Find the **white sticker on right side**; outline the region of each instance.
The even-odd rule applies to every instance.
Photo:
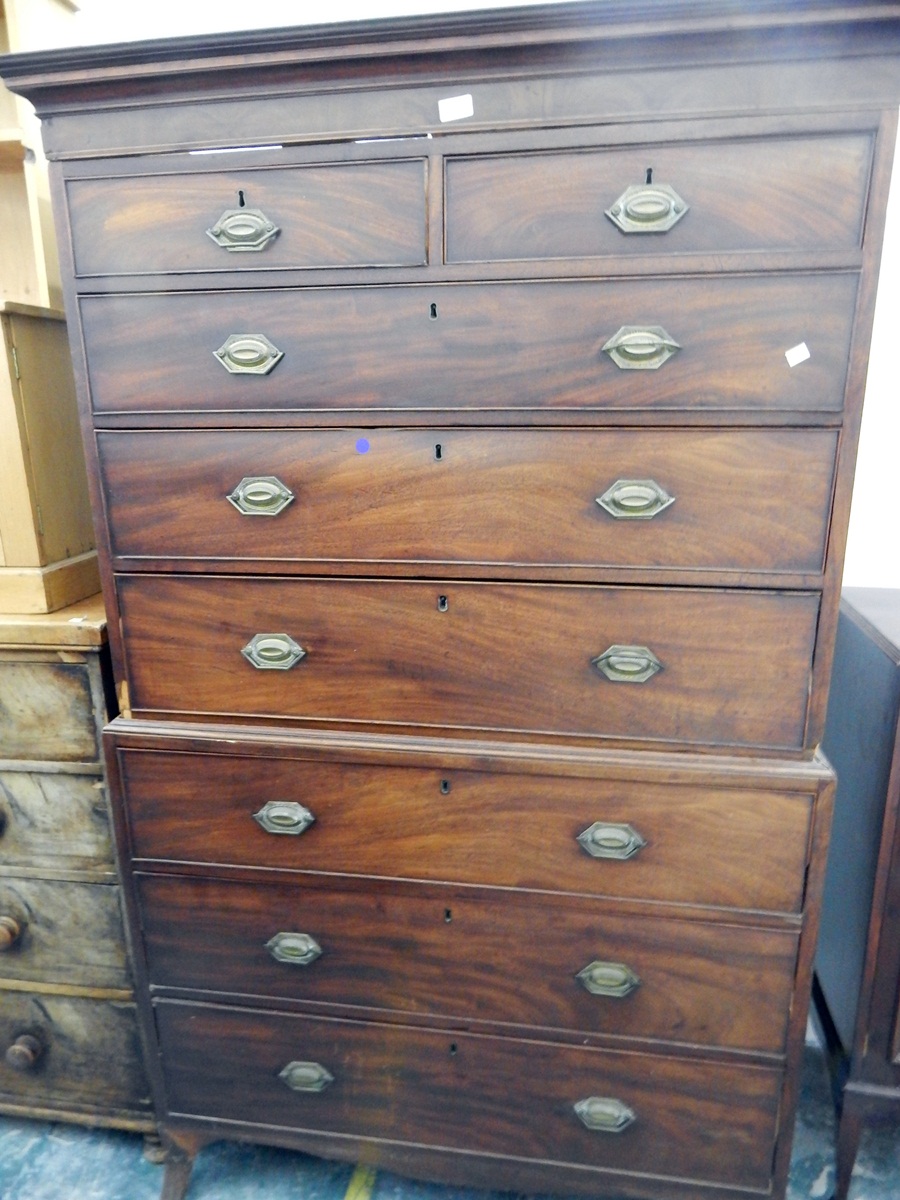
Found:
[[[804,341],[785,352],[785,357],[790,367],[794,367],[809,359],[812,355]]]

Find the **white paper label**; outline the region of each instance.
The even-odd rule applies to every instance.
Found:
[[[474,116],[474,109],[473,98],[471,94],[465,94],[440,100],[438,104],[440,121],[444,123],[468,118]]]
[[[790,367],[794,367],[810,359],[811,354],[805,342],[802,342],[785,352],[785,357]]]

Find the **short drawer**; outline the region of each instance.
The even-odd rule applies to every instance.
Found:
[[[0,978],[103,988],[126,988],[131,984],[126,962],[118,886],[114,885],[0,877]]]
[[[151,1107],[138,1038],[136,1009],[133,1004],[73,997],[0,990],[0,1107],[21,1107],[108,1117],[151,1117]]]
[[[401,412],[539,411],[551,416],[572,410],[613,415],[618,411],[842,411],[856,299],[856,274],[809,274],[628,280],[419,285],[137,295],[95,295],[80,298],[92,403],[95,412],[384,411],[394,423]],[[804,344],[809,356],[791,367],[785,353]]]
[[[266,168],[68,180],[67,191],[77,276],[364,266],[416,266],[425,263],[425,159],[417,158],[388,161],[280,166],[277,157]]]
[[[600,770],[595,778],[478,770],[313,760],[269,745],[263,757],[241,754],[238,740],[228,754],[119,748],[116,755],[127,812],[132,855],[138,860],[270,867],[282,870],[470,884],[795,913],[802,907],[812,796],[756,788],[677,784],[651,774],[637,781],[611,778]],[[758,866],[748,867],[747,846],[760,847]]]
[[[6,870],[53,871],[113,871],[113,855],[105,786],[101,777],[56,771],[0,771],[0,861]]]
[[[114,556],[128,567],[145,558],[218,560],[233,565],[269,560],[308,571],[323,563],[531,565],[757,573],[771,578],[785,572],[822,572],[837,441],[834,430],[622,430],[565,432],[528,430],[355,430],[327,431],[195,431],[99,433],[98,442]]]
[[[127,644],[130,699],[135,713],[185,713],[263,717],[322,722],[608,738],[632,742],[802,749],[819,602],[817,594],[518,585],[132,575],[119,577],[118,586]]]
[[[797,952],[797,932],[619,914],[590,900],[494,892],[473,898],[471,891],[408,885],[249,884],[179,877],[138,876],[141,918],[151,986],[259,996],[361,1009],[513,1027],[642,1038],[783,1054]]]
[[[873,147],[873,136],[865,132],[641,145],[611,148],[588,146],[569,150],[452,157],[446,161],[446,253],[448,262],[479,262],[740,252],[856,249],[861,243]]]
[[[781,1082],[779,1070],[679,1060],[673,1057],[601,1051],[513,1039],[441,1033],[357,1022],[317,1019],[162,1002],[157,1007],[169,1112],[259,1125],[270,1125],[519,1158],[523,1160],[576,1164],[599,1173],[641,1171],[652,1161],[656,1176],[765,1189],[770,1177]],[[609,1100],[581,1107],[587,1120],[618,1127],[618,1132],[586,1127],[575,1106],[592,1098]]]
[[[72,762],[93,762],[99,758],[98,713],[102,697],[99,693],[99,682],[94,677],[89,663],[62,662],[57,655],[22,654],[13,659],[0,659],[0,759]]]

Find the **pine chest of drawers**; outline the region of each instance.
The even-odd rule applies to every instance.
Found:
[[[2,72],[42,113],[69,276],[67,299],[98,520],[122,716],[106,732],[157,1113],[171,1146],[166,1195],[182,1194],[196,1150],[215,1137],[260,1139],[432,1179],[523,1192],[719,1200],[784,1195],[831,803],[832,773],[819,751],[898,97],[899,9],[692,2],[641,7],[594,3],[7,57]]]

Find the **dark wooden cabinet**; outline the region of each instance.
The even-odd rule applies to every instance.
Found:
[[[846,1196],[864,1123],[880,1116],[897,1119],[900,1112],[900,857],[900,593],[891,589],[848,588],[843,594],[825,744],[839,774],[833,837],[823,898],[821,937],[816,962],[817,1002],[836,1055],[840,1107],[836,1197]]]
[[[462,1186],[651,1200],[782,1200],[786,1184],[832,800],[832,771],[818,750],[827,698],[849,496],[896,123],[900,18],[893,7],[696,0],[631,7],[610,1],[17,56],[0,67],[42,114],[66,259],[67,292],[122,714],[105,732],[155,1103],[171,1149],[166,1197],[181,1195],[196,1151],[213,1137],[255,1138]]]

